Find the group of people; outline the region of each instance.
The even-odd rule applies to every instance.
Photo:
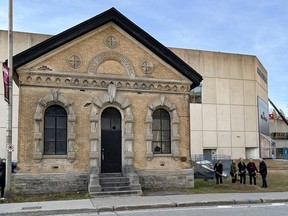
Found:
[[[266,179],[267,175],[267,168],[266,164],[262,158],[259,159],[259,171],[257,168],[252,158],[251,157],[247,165],[245,163],[242,158],[240,158],[238,164],[236,164],[236,160],[232,160],[230,168],[230,174],[232,179],[232,183],[236,183],[237,179],[238,174],[239,175],[241,184],[246,184],[246,173],[248,172],[250,183],[251,186],[253,182],[253,184],[256,185],[256,177],[258,172],[261,175],[262,179],[262,188],[267,188],[267,183]],[[223,178],[223,165],[221,160],[218,160],[216,164],[214,166],[215,175],[216,179],[216,184],[223,183],[222,176]]]

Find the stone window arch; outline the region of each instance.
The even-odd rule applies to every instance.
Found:
[[[155,156],[159,155],[159,154],[154,154],[153,151],[153,132],[152,128],[153,120],[153,114],[158,108],[164,109],[168,112],[170,116],[171,134],[171,154],[167,154],[167,156],[172,156],[176,160],[180,159],[179,142],[179,118],[176,110],[176,106],[166,99],[165,96],[161,95],[153,101],[148,104],[148,109],[146,117],[146,141],[147,147],[146,156],[147,160],[151,160]],[[160,154],[162,156],[164,156],[164,154]]]
[[[101,64],[106,61],[111,60],[113,60],[119,62],[125,69],[127,73],[127,74],[130,78],[134,78],[135,76],[135,72],[133,64],[131,63],[129,59],[126,58],[123,54],[115,52],[111,52],[111,51],[109,52],[104,52],[97,55],[93,58],[89,64],[88,69],[88,73],[92,74],[96,73],[99,66]]]
[[[120,112],[122,116],[123,120],[123,143],[122,143],[124,151],[123,150],[124,155],[123,162],[124,172],[130,173],[132,168],[133,171],[133,160],[134,156],[133,151],[133,143],[134,139],[133,130],[133,124],[134,120],[131,108],[131,103],[129,99],[122,96],[116,93],[116,86],[111,82],[108,87],[108,91],[95,98],[93,101],[93,106],[91,111],[90,120],[91,127],[90,144],[90,150],[91,148],[90,157],[90,172],[99,173],[100,139],[99,135],[99,131],[100,127],[99,122],[101,111],[110,106],[117,108]]]
[[[134,157],[133,149],[134,145],[134,139],[133,128],[134,120],[132,110],[132,105],[130,101],[127,97],[124,97],[117,93],[117,87],[112,81],[108,86],[107,91],[102,94],[98,96],[93,100],[93,104],[90,117],[91,130],[90,139],[90,155],[89,182],[88,189],[90,193],[93,192],[101,191],[101,187],[99,183],[100,166],[99,161],[100,157],[101,139],[99,135],[100,133],[101,125],[100,124],[101,112],[108,107],[113,107],[117,109],[121,113],[122,123],[122,150],[123,154],[122,161],[122,174],[128,177],[130,182],[130,188],[133,189],[137,189],[137,190],[141,188],[138,176],[135,172],[133,163]]]
[[[54,105],[58,105],[62,107],[66,110],[67,114],[67,155],[64,156],[72,163],[75,159],[75,130],[76,118],[72,104],[66,97],[60,94],[58,90],[52,90],[51,93],[42,98],[39,99],[37,103],[36,110],[34,114],[34,143],[35,147],[34,152],[34,161],[39,162],[43,159],[44,145],[44,115],[45,111],[49,106]]]

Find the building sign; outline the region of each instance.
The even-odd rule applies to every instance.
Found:
[[[258,98],[258,116],[259,128],[259,132],[267,136],[269,136],[269,114],[268,103],[267,103],[259,97]]]
[[[265,83],[267,83],[267,76],[265,76],[265,74],[258,68],[257,67],[257,72],[260,77],[262,78]]]
[[[4,64],[2,64],[3,75],[4,91],[4,97],[5,101],[9,103],[9,68]]]

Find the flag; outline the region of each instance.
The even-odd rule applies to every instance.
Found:
[[[269,119],[274,119],[274,115],[273,114],[269,114]]]
[[[4,63],[2,64],[3,74],[4,90],[4,98],[7,103],[9,103],[9,69]]]

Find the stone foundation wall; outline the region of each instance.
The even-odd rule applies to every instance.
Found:
[[[194,188],[194,170],[192,169],[183,169],[181,170],[168,170],[138,171],[139,179],[142,188],[150,188],[148,189],[156,188],[160,189],[177,188]]]
[[[40,174],[36,174],[26,173],[28,174],[17,173],[14,177],[15,186],[12,193],[24,195],[25,194],[29,195],[36,194],[47,194],[51,193],[70,192],[84,191],[88,191],[88,173],[70,173],[62,174],[52,173]]]

